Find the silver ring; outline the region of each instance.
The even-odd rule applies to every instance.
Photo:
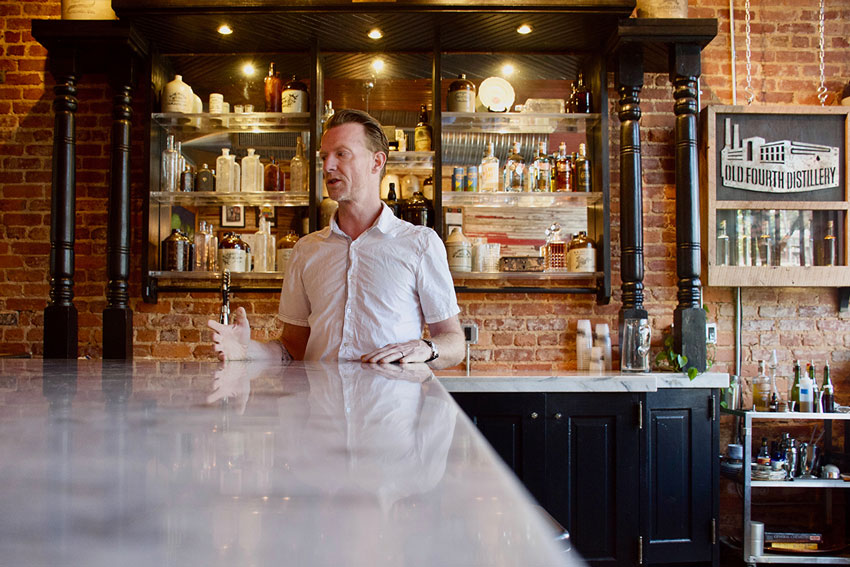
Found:
[[[404,358],[404,355],[402,351],[399,351],[400,358]]]

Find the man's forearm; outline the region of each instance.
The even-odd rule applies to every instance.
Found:
[[[252,339],[247,347],[246,354],[246,358],[250,360],[257,360],[292,361],[291,357],[280,341],[276,340],[265,342],[254,340]]]
[[[430,337],[430,339],[438,349],[440,357],[428,363],[431,368],[437,370],[454,366],[462,362],[465,356],[465,336],[461,333],[451,332],[447,332]]]

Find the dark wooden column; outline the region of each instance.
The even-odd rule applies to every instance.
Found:
[[[620,235],[621,257],[620,261],[621,275],[622,304],[619,314],[620,337],[626,319],[647,318],[648,314],[643,305],[644,254],[643,250],[642,197],[640,124],[641,115],[639,94],[643,85],[643,50],[639,44],[632,44],[618,51],[616,55],[616,85],[619,93],[618,114],[620,122]]]
[[[697,80],[700,74],[700,45],[676,43],[670,51],[670,78],[673,85],[675,124],[676,231],[677,248],[678,303],[674,313],[674,345],[676,350],[688,358],[687,366],[703,372],[706,368],[706,319],[701,300],[702,285],[701,281],[700,212],[697,116]]]
[[[75,199],[75,114],[77,110],[76,88],[77,78],[74,54],[66,52],[51,59],[51,71],[56,80],[53,107],[55,113],[52,170],[50,253],[50,287],[48,304],[44,311],[44,333],[43,342],[45,358],[76,359],[78,352],[78,313],[73,303],[74,287]]]
[[[103,317],[103,358],[132,358],[132,311],[129,307],[128,283],[130,260],[130,194],[131,96],[139,63],[148,57],[148,45],[129,24],[118,21],[86,21],[32,20],[32,34],[49,52],[50,70],[56,80],[54,108],[55,112],[50,264],[51,278],[50,300],[45,310],[44,358],[77,358],[77,312],[73,304],[75,188],[75,143],[74,114],[77,108],[76,84],[81,74],[106,73],[115,92],[113,115],[111,165],[107,236],[107,304]]]
[[[107,241],[107,288],[106,293],[107,305],[103,314],[103,359],[133,359],[133,341],[132,310],[129,306],[130,232],[130,158],[132,111],[131,104],[133,65],[128,62],[126,75],[116,82],[113,108],[113,115],[110,186]]]

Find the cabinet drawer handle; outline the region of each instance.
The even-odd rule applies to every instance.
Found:
[[[530,417],[533,419],[537,419],[538,417],[538,413],[536,412],[531,412]]]
[[[553,417],[555,418],[553,419],[560,420],[562,418],[562,414],[559,412],[557,413],[555,413]]]

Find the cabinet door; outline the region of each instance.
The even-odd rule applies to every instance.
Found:
[[[716,546],[712,544],[713,534],[712,521],[716,516],[718,506],[716,461],[717,445],[717,422],[713,415],[715,405],[711,400],[717,393],[707,389],[662,390],[647,394],[647,415],[644,442],[646,458],[644,462],[645,489],[642,499],[641,529],[644,540],[645,563],[679,565],[698,562],[709,565],[716,560]]]
[[[545,395],[541,393],[454,393],[453,397],[478,428],[499,455],[525,485],[534,497],[545,507],[544,495],[545,427]]]
[[[639,443],[638,426],[639,410],[637,394],[565,394],[547,394],[547,510],[570,531],[571,540],[584,559],[594,566],[624,566],[637,564],[638,521]]]

